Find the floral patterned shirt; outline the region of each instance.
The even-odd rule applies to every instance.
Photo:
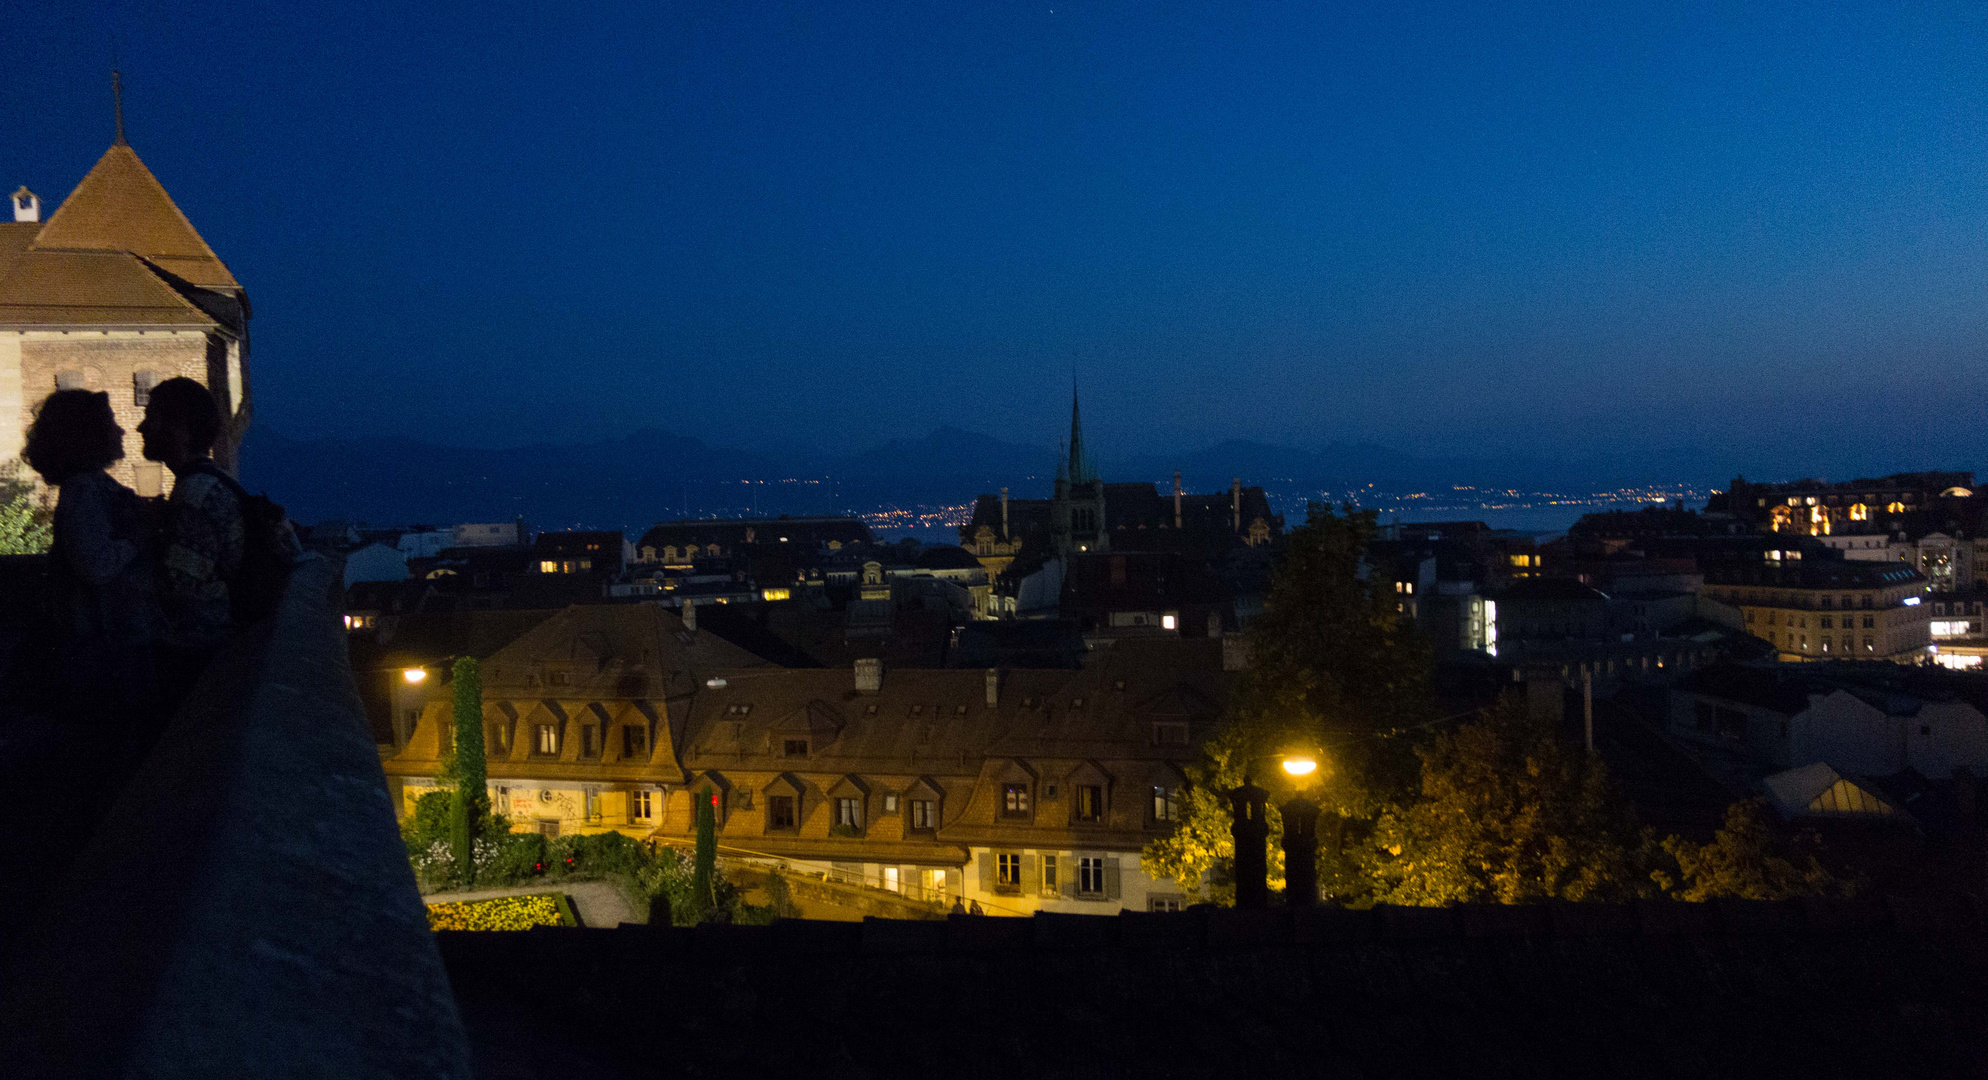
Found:
[[[245,549],[245,530],[241,501],[226,483],[205,470],[213,466],[206,463],[176,473],[176,483],[169,499],[159,588],[168,619],[167,640],[185,648],[212,649],[225,641],[234,626],[228,584],[241,565]]]

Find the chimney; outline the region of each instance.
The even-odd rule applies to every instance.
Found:
[[[1236,533],[1241,533],[1241,493],[1242,489],[1240,478],[1232,478],[1232,510],[1233,528]]]
[[[1250,650],[1246,639],[1242,633],[1232,631],[1221,634],[1223,671],[1240,671],[1249,669],[1251,665]]]
[[[680,616],[686,629],[693,632],[697,630],[697,621],[695,600],[686,596],[681,603]]]
[[[12,195],[14,222],[32,223],[40,221],[40,205],[38,197],[23,185]]]
[[[1009,501],[1008,488],[1004,486],[1001,490],[1001,507],[1002,537],[1004,541],[1010,539],[1009,516]]]
[[[998,668],[988,668],[985,673],[985,701],[990,708],[999,705],[999,696],[1000,674]]]
[[[1176,470],[1173,475],[1173,495],[1174,527],[1177,531],[1183,527],[1182,502],[1182,475],[1180,471]]]
[[[881,660],[877,658],[863,658],[854,661],[854,687],[858,692],[871,693],[880,693],[883,674]]]

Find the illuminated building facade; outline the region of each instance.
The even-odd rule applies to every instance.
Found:
[[[882,896],[936,904],[977,903],[991,914],[1177,909],[1188,899],[1178,887],[1143,875],[1139,851],[1178,819],[1185,768],[1219,716],[1233,674],[1223,670],[1221,642],[1160,639],[1122,643],[1082,670],[885,669],[874,659],[839,668],[787,669],[772,666],[651,604],[573,607],[535,626],[484,661],[486,769],[493,806],[508,814],[515,829],[554,834],[609,831],[685,844],[695,835],[696,798],[715,798],[720,852],[729,861],[786,866]],[[384,761],[403,815],[428,791],[451,744],[451,706],[445,671],[399,691],[393,750]]]
[[[23,186],[10,197],[13,221],[0,222],[0,460],[18,457],[39,402],[60,388],[105,391],[126,434],[125,457],[108,471],[145,497],[169,491],[172,476],[161,465],[143,460],[137,427],[152,388],[172,377],[192,378],[214,391],[225,421],[214,451],[215,462],[232,471],[251,416],[248,362],[250,308],[245,291],[125,140],[121,124],[116,141],[46,221],[39,198]]]
[[[1802,550],[1769,550],[1759,563],[1730,562],[1711,565],[1706,569],[1706,595],[1740,610],[1746,631],[1774,646],[1780,659],[1787,661],[1838,659],[1881,660],[1916,664],[1934,656],[1926,578],[1911,567],[1824,557],[1804,558]]]
[[[1884,536],[1909,529],[1911,517],[1935,511],[1944,500],[1966,500],[1956,511],[1977,518],[1981,510],[1972,504],[1972,472],[1919,472],[1833,483],[1812,479],[1762,485],[1735,478],[1729,490],[1709,501],[1707,511],[1728,513],[1759,531],[1811,536],[1864,535]]]

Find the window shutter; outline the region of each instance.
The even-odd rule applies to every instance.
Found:
[[[1112,855],[1104,857],[1105,893],[1105,900],[1110,901],[1118,901],[1121,897],[1121,874],[1118,856]]]
[[[624,791],[610,791],[600,794],[602,818],[607,821],[629,821],[629,794]]]
[[[962,897],[964,892],[963,881],[963,871],[959,868],[950,867],[945,869],[946,887],[949,897]]]
[[[979,868],[979,889],[984,894],[992,894],[995,889],[995,854],[990,851],[979,853],[977,857]]]
[[[1058,891],[1064,899],[1075,899],[1077,895],[1077,887],[1079,879],[1079,859],[1069,855],[1060,855],[1058,861]]]
[[[1021,866],[1021,880],[1020,885],[1024,896],[1034,896],[1040,892],[1039,855],[1035,854],[1022,855]]]

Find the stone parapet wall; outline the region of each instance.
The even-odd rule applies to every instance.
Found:
[[[1988,964],[1980,911],[1962,899],[1947,905],[1889,903],[1576,905],[1306,912],[1213,910],[1116,916],[952,917],[944,921],[782,922],[769,927],[629,928],[437,936],[475,1046],[499,1046],[519,1076],[593,1067],[628,1076],[832,1075],[894,1077],[932,1071],[960,1077],[1457,1076],[1975,1076],[1988,1067]],[[690,988],[627,1023],[626,987],[636,983]],[[566,989],[525,1014],[506,1004],[545,984]]]

